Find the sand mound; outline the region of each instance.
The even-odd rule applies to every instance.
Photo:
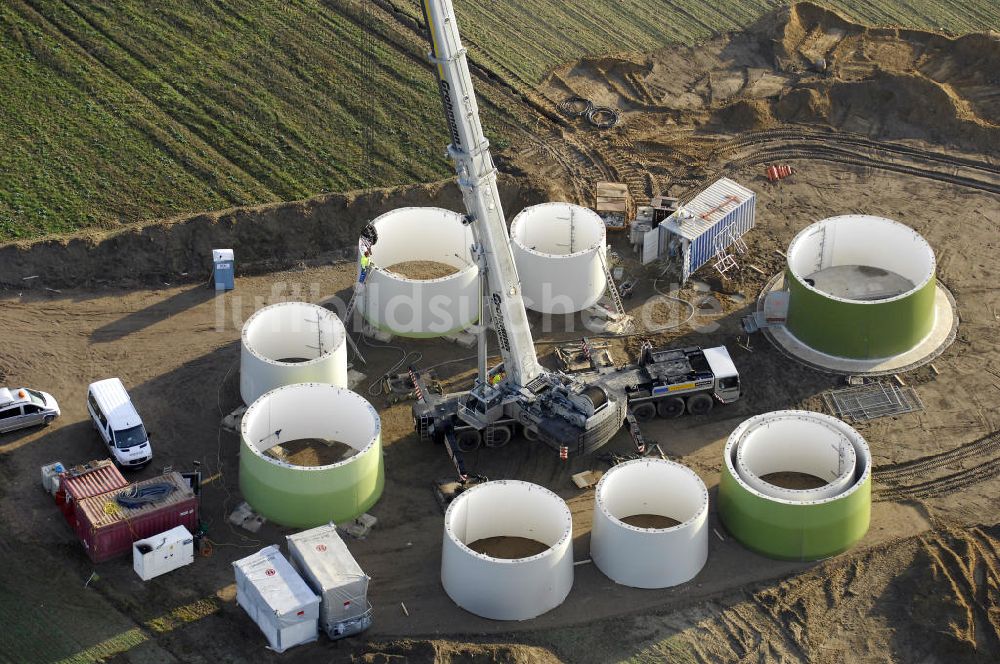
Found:
[[[502,559],[516,559],[533,556],[542,553],[550,548],[547,544],[526,538],[506,536],[498,536],[478,540],[469,544],[469,548],[479,553]]]
[[[674,518],[653,514],[638,514],[620,519],[625,523],[640,528],[647,528],[666,529],[680,524],[681,522]]]
[[[265,454],[274,458],[296,466],[313,467],[330,465],[348,459],[359,451],[348,445],[335,440],[313,439],[299,439],[282,443],[266,450]]]
[[[879,652],[878,661],[942,661],[964,663],[995,661],[1000,654],[1000,614],[997,610],[1000,589],[1000,526],[960,529],[948,528],[881,546],[854,557],[838,557],[812,570],[733,602],[720,611],[718,605],[698,606],[673,614],[660,633],[649,638],[647,623],[642,637],[650,641],[636,653],[636,661],[686,661],[698,652],[697,661],[784,661],[788,662],[855,661],[853,654]],[[615,636],[627,641],[629,634],[618,626]]]
[[[626,125],[644,141],[664,132],[664,113],[679,127],[690,125],[725,132],[742,132],[768,129],[783,123],[800,123],[863,134],[872,138],[925,140],[983,151],[1000,148],[1000,95],[996,91],[995,72],[1000,70],[1000,37],[992,34],[975,34],[954,38],[933,32],[869,27],[854,23],[833,11],[808,3],[799,3],[768,14],[745,32],[724,35],[699,46],[673,46],[649,54],[583,59],[556,69],[544,84],[545,94],[555,102],[574,94],[625,110]]]

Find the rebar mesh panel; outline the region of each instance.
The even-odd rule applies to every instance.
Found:
[[[895,384],[878,381],[873,383],[831,391],[824,393],[824,401],[832,414],[842,419],[849,418],[857,422],[922,410],[924,406],[912,387],[902,387]]]

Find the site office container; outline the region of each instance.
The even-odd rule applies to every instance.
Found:
[[[161,482],[166,482],[174,485],[174,491],[163,499],[136,509],[121,507],[116,500],[122,489],[81,500],[75,505],[75,528],[78,536],[92,561],[102,562],[131,552],[133,542],[161,533],[182,525],[192,532],[196,532],[198,525],[198,511],[197,498],[186,481],[176,471],[165,475],[136,483],[130,486],[140,488]]]
[[[81,500],[126,487],[128,483],[111,459],[91,461],[68,469],[60,475],[60,486],[55,495],[55,500],[70,527],[75,527],[75,507]]]
[[[755,225],[755,212],[756,196],[752,191],[727,178],[721,178],[697,195],[659,225],[648,232],[644,238],[643,265],[653,261],[666,250],[670,258],[680,257],[683,283],[701,267],[716,260],[720,249],[725,252]]]

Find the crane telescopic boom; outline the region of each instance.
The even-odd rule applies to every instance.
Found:
[[[590,452],[606,443],[623,424],[627,403],[623,389],[611,376],[595,375],[583,379],[542,368],[538,362],[496,182],[497,174],[481,124],[466,52],[462,46],[451,0],[422,0],[431,44],[430,61],[436,66],[439,88],[450,136],[449,155],[454,161],[474,239],[473,252],[480,266],[483,288],[481,325],[486,325],[487,313],[496,334],[503,365],[487,372],[484,336],[480,337],[480,378],[470,391],[439,395],[423,393],[413,407],[414,423],[422,438],[446,440],[454,457],[479,446],[500,447],[518,432],[560,452],[560,456]]]
[[[538,362],[521,292],[520,284],[510,244],[510,240],[496,182],[497,174],[481,124],[465,49],[462,45],[451,0],[422,0],[431,43],[431,60],[436,66],[439,88],[450,136],[449,155],[454,161],[468,217],[480,250],[484,254],[488,288],[486,298],[508,381],[517,386],[524,386],[544,372]]]

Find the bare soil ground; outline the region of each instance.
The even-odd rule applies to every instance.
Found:
[[[648,528],[665,529],[681,524],[679,520],[664,516],[653,514],[638,514],[620,519],[625,523],[640,528]]]
[[[821,394],[844,380],[792,363],[757,336],[738,346],[739,323],[766,280],[783,266],[782,248],[806,224],[834,214],[857,211],[888,216],[916,228],[936,250],[939,277],[954,294],[962,317],[957,340],[933,364],[904,376],[925,404],[924,411],[856,424],[873,449],[875,499],[870,530],[853,550],[817,564],[774,561],[749,552],[728,536],[712,510],[709,561],[696,579],[678,588],[648,592],[614,585],[591,564],[576,567],[573,591],[562,606],[526,624],[499,623],[474,617],[454,605],[439,586],[442,519],[428,484],[453,472],[443,451],[414,437],[408,405],[382,395],[378,380],[402,355],[395,348],[365,348],[367,380],[356,389],[372,400],[382,416],[387,486],[372,512],[380,521],[368,538],[348,545],[372,580],[375,626],[361,637],[302,646],[278,657],[235,603],[231,562],[292,532],[269,523],[256,535],[231,527],[224,518],[239,503],[237,437],[219,427],[221,417],[237,406],[240,324],[259,306],[286,299],[346,299],[356,271],[352,262],[240,277],[236,291],[218,295],[199,285],[173,285],[154,290],[30,288],[30,281],[0,291],[0,372],[6,383],[43,388],[59,398],[64,414],[50,427],[0,437],[0,567],[17,572],[0,574],[1,659],[16,661],[224,662],[265,661],[610,662],[614,661],[975,662],[1000,660],[1000,526],[996,515],[1000,489],[1000,268],[996,257],[1000,231],[997,83],[983,77],[996,69],[997,37],[976,34],[957,40],[920,32],[866,29],[804,4],[764,20],[755,31],[727,36],[700,47],[573,63],[554,73],[542,91],[554,103],[572,91],[625,109],[625,124],[609,132],[539,121],[538,132],[503,154],[502,164],[568,200],[586,203],[592,180],[625,179],[639,194],[682,193],[723,172],[757,191],[757,222],[741,272],[724,282],[704,274],[716,303],[670,329],[613,341],[611,351],[623,363],[643,342],[729,346],[746,388],[744,399],[704,416],[650,422],[643,432],[703,478],[714,503],[724,442],[745,417],[779,408],[823,409]],[[182,571],[142,584],[124,559],[94,567],[39,484],[38,468],[57,459],[69,464],[104,455],[85,414],[84,395],[89,381],[117,375],[127,384],[152,436],[155,461],[136,478],[199,464],[205,476],[200,509],[215,551]],[[564,462],[517,439],[502,449],[475,451],[466,461],[484,476],[539,482],[565,498],[573,514],[575,559],[588,559],[594,489],[576,490],[570,475],[607,466],[594,456]],[[471,352],[439,340],[405,340],[405,349],[422,353],[420,367],[435,366],[448,390],[468,385],[474,368]],[[642,326],[657,306],[654,272],[641,269],[620,237],[614,246],[639,285],[627,305]],[[551,366],[552,342],[586,335],[580,317],[531,316],[541,356]],[[796,174],[775,184],[765,179],[762,164],[777,160],[794,166]],[[622,431],[607,448],[627,452],[631,443]],[[828,61],[824,73],[808,69],[817,52]],[[691,303],[704,295],[687,286],[676,294]]]
[[[335,441],[316,439],[301,439],[285,442],[267,449],[265,453],[275,458],[296,466],[323,466],[340,462],[354,455],[358,452],[349,445]]]
[[[499,536],[475,540],[467,546],[473,550],[496,558],[507,559],[515,559],[533,556],[548,550],[549,546],[541,542],[527,538],[520,537]]]
[[[386,269],[411,279],[425,280],[441,278],[454,274],[459,271],[452,266],[437,261],[421,260],[413,260],[394,264],[385,268]]]

